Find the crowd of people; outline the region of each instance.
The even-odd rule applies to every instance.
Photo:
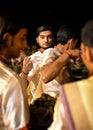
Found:
[[[93,35],[93,20],[87,21],[80,31],[81,33],[79,34],[76,29],[69,25],[65,24],[59,27],[55,36],[53,27],[49,25],[42,25],[37,28],[35,37],[36,43],[37,48],[36,48],[35,52],[29,49],[29,54],[24,52],[24,50],[30,47],[27,38],[28,34],[28,30],[27,25],[18,23],[9,17],[4,14],[0,14],[0,107],[0,130],[92,130],[93,128],[92,124],[93,118],[93,114],[92,105],[93,103],[92,98],[92,94],[93,86],[92,88],[93,80]],[[42,94],[50,95],[51,99],[56,99],[56,100],[52,114],[53,118],[48,126],[44,128],[44,126],[40,128],[38,126],[34,128],[31,123],[31,118],[36,116],[31,117],[31,105],[38,99],[42,96]],[[68,65],[72,63],[79,65],[81,62],[87,68],[88,72],[86,78],[82,79],[78,79],[78,81],[71,81],[71,76],[68,70]],[[22,58],[21,65],[20,63],[21,69],[19,73],[18,73],[13,69],[14,59],[17,63],[21,57]],[[40,111],[32,112],[39,115]],[[47,118],[46,123],[50,120]]]

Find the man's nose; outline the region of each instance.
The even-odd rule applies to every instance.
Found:
[[[48,38],[46,37],[43,39],[46,41],[48,41]]]

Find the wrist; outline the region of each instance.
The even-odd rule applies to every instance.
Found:
[[[70,52],[68,51],[64,52],[69,56],[70,59],[72,56]]]
[[[28,73],[22,70],[22,72],[24,75],[28,75]]]

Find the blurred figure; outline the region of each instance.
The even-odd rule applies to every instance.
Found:
[[[79,57],[80,55],[80,51],[79,49],[75,49],[77,44],[79,40],[79,36],[75,29],[71,26],[67,25],[61,25],[57,33],[57,44],[54,48],[50,48],[44,51],[44,53],[41,62],[41,74],[42,86],[43,92],[50,95],[54,97],[58,97],[57,96],[59,92],[59,89],[58,89],[61,83],[62,84],[68,82],[70,82],[70,76],[68,71],[67,70],[67,63],[71,60],[73,59],[73,61]]]
[[[31,99],[34,98],[34,95],[38,85],[40,77],[40,62],[43,55],[43,52],[50,47],[54,46],[55,37],[54,36],[54,31],[52,27],[48,25],[43,25],[39,27],[38,27],[36,31],[36,39],[38,51],[37,51],[30,56],[31,60],[32,64],[33,62],[33,67],[29,73],[28,76],[29,85],[28,87],[29,103],[31,103]]]
[[[89,77],[86,79],[85,79],[71,83],[65,84],[61,86],[60,87],[60,93],[57,99],[57,100],[54,111],[54,118],[53,122],[49,128],[47,129],[50,130],[87,130],[93,130],[93,101],[92,97],[93,93],[93,20],[89,20],[84,26],[81,31],[81,52],[82,50],[81,56],[84,63],[88,69],[89,71]]]
[[[4,14],[0,14],[0,107],[1,105],[0,114],[0,130],[16,130],[14,129],[21,130],[27,130],[27,124],[29,123],[30,119],[29,108],[28,104],[27,99],[26,89],[21,79],[10,67],[10,62],[11,58],[14,58],[19,57],[20,51],[21,50],[27,47],[27,42],[26,38],[27,34],[27,27],[21,23],[21,25],[16,23],[17,22],[12,20],[14,19],[11,19]]]

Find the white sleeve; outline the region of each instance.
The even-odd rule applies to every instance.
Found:
[[[57,58],[54,52],[54,49],[52,48],[48,48],[50,49],[46,49],[43,53],[43,56],[41,60],[41,65],[39,66],[43,67],[41,66],[48,64],[52,62]]]
[[[25,99],[25,95],[24,94],[23,89],[18,79],[17,79],[13,77],[12,77],[8,83],[7,87],[5,88],[4,93],[3,104],[4,104],[3,108],[4,122],[6,126],[10,129],[18,129],[23,127],[26,126],[26,125],[29,121],[29,111],[27,103]]]

